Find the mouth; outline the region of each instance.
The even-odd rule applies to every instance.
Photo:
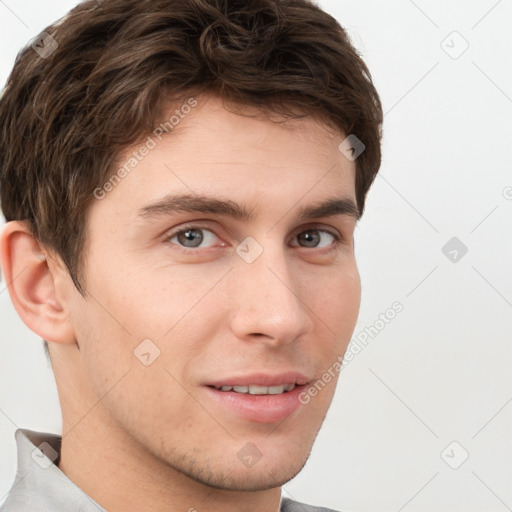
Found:
[[[296,388],[296,383],[288,383],[286,384],[277,385],[271,386],[263,386],[254,384],[248,385],[235,385],[210,386],[219,391],[226,392],[232,391],[236,393],[255,395],[277,395],[289,392]]]
[[[254,423],[274,423],[282,421],[296,411],[302,405],[298,397],[310,380],[303,374],[295,372],[289,372],[278,375],[271,375],[259,373],[248,375],[239,375],[208,384],[203,388],[207,391],[209,397],[222,414],[245,420]]]

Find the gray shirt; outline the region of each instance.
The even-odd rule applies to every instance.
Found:
[[[25,429],[18,429],[15,433],[17,448],[17,470],[14,482],[4,503],[0,508],[0,512],[107,512],[99,505],[67,477],[58,467],[62,437],[54,434],[37,432]],[[309,506],[283,497],[281,504],[281,512],[336,512],[329,509]]]

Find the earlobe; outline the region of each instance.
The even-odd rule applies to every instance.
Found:
[[[49,341],[64,344],[74,344],[76,339],[66,306],[59,298],[59,291],[56,287],[55,276],[49,265],[49,256],[41,247],[26,224],[16,221],[10,221],[4,227],[0,236],[0,259],[6,286],[9,292],[13,304],[22,321],[35,333],[42,338]]]

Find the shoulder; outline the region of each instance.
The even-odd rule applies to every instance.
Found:
[[[292,500],[288,498],[283,498],[281,504],[281,512],[343,512],[341,511],[335,511],[332,509],[322,507],[318,507],[302,503]]]

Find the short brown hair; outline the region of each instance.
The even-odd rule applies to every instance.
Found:
[[[107,180],[121,151],[150,133],[163,114],[168,100],[181,101],[192,93],[209,92],[229,101],[292,117],[314,114],[331,123],[347,135],[351,133],[363,142],[366,150],[356,159],[356,198],[360,216],[363,212],[366,194],[380,168],[382,108],[368,69],[337,21],[309,0],[103,0],[88,0],[81,3],[60,21],[45,29],[38,47],[30,44],[20,51],[0,101],[0,200],[5,219],[27,221],[36,239],[48,249],[57,253],[65,264],[76,287],[82,293],[83,250],[86,236],[86,214],[95,190]]]

